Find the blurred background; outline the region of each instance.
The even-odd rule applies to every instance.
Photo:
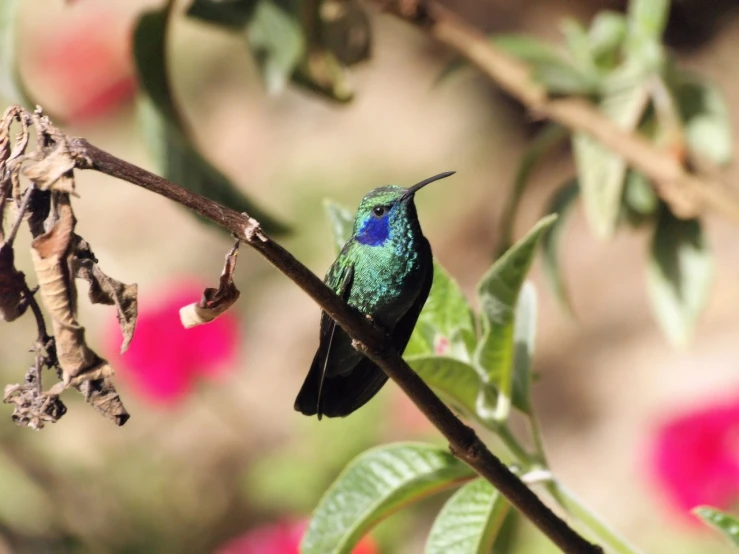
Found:
[[[351,458],[368,447],[396,440],[443,441],[392,382],[351,419],[318,421],[300,416],[291,408],[317,345],[319,311],[314,303],[259,256],[243,247],[236,276],[242,299],[226,317],[189,335],[180,329],[176,313],[181,305],[198,299],[203,286],[215,286],[231,240],[164,199],[99,174],[78,173],[77,231],[91,243],[103,269],[117,280],[139,283],[141,319],[132,350],[119,360],[114,309],[80,303],[80,317],[93,347],[116,363],[119,389],[132,418],[118,429],[68,391],[68,415],[39,433],[13,425],[8,405],[0,412],[0,552],[296,552],[289,543],[324,491]],[[538,123],[471,68],[436,81],[453,56],[413,28],[370,9],[374,30],[373,59],[351,71],[357,98],[343,107],[291,86],[278,96],[267,95],[241,37],[180,16],[171,27],[171,80],[202,152],[256,201],[293,228],[281,241],[303,262],[321,276],[335,256],[321,201],[327,197],[354,209],[365,191],[385,183],[408,185],[443,170],[457,170],[457,176],[426,189],[416,200],[424,230],[438,259],[474,300],[474,285],[492,262],[502,212],[521,154]],[[716,261],[715,285],[690,347],[679,351],[669,345],[651,315],[644,283],[647,236],[624,229],[607,244],[593,239],[578,208],[569,223],[564,242],[564,265],[577,317],[572,320],[558,308],[535,265],[533,275],[540,297],[534,396],[553,470],[594,510],[645,552],[696,553],[727,551],[719,538],[686,515],[677,477],[663,475],[659,459],[703,452],[708,433],[697,432],[689,451],[670,451],[670,433],[690,434],[695,418],[715,431],[722,448],[739,460],[739,417],[730,409],[739,397],[739,363],[735,349],[739,325],[739,245],[737,229],[716,216],[705,218]],[[69,131],[126,160],[154,169],[136,122],[136,79],[130,52],[132,24],[154,0],[21,1],[18,54],[22,77],[31,97]],[[675,1],[666,37],[681,63],[716,84],[729,102],[733,127],[739,130],[739,22],[732,1]],[[522,32],[555,42],[562,41],[558,23],[566,15],[587,22],[599,9],[623,9],[623,2],[588,0],[449,0],[444,3],[489,33]],[[374,531],[363,552],[419,553],[442,497],[401,510]],[[524,198],[516,230],[519,237],[541,216],[546,198],[573,172],[570,153],[563,151],[548,159]],[[5,383],[19,382],[30,363],[35,324],[29,315],[0,331],[0,370]],[[557,552],[533,528],[521,522],[511,553]],[[729,508],[738,497],[739,471],[718,485]],[[701,459],[685,471],[699,479]],[[731,184],[737,177],[735,164],[724,175]],[[20,254],[19,266],[29,274],[29,261]]]

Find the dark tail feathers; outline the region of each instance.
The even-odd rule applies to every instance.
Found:
[[[348,374],[325,378],[321,394],[320,407],[318,403],[318,395],[322,370],[322,364],[313,363],[306,379],[296,399],[294,407],[298,411],[308,416],[317,415],[319,419],[324,415],[328,417],[343,417],[347,416],[362,406],[375,396],[387,380],[387,375],[371,361],[365,358],[360,361]]]

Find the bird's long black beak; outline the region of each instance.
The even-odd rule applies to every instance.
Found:
[[[438,180],[443,179],[452,175],[456,173],[455,171],[448,171],[428,178],[408,188],[403,194],[400,199],[400,202],[404,202],[410,200],[415,194],[419,190],[429,184]]]

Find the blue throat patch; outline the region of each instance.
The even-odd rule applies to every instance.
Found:
[[[365,221],[356,239],[360,244],[372,246],[380,246],[388,240],[390,234],[389,221],[390,214],[388,213],[380,219],[371,216]]]

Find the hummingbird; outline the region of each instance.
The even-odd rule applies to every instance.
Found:
[[[428,297],[433,278],[433,260],[431,248],[421,229],[414,201],[415,194],[426,185],[455,174],[451,170],[428,178],[408,188],[397,186],[385,186],[372,190],[361,200],[355,218],[352,235],[327,272],[324,282],[351,307],[369,318],[387,332],[395,349],[402,354],[410,338],[420,313]],[[308,416],[345,417],[364,405],[378,392],[388,379],[384,371],[354,348],[351,338],[323,311],[320,320],[319,345],[309,371],[295,402],[294,409]]]

